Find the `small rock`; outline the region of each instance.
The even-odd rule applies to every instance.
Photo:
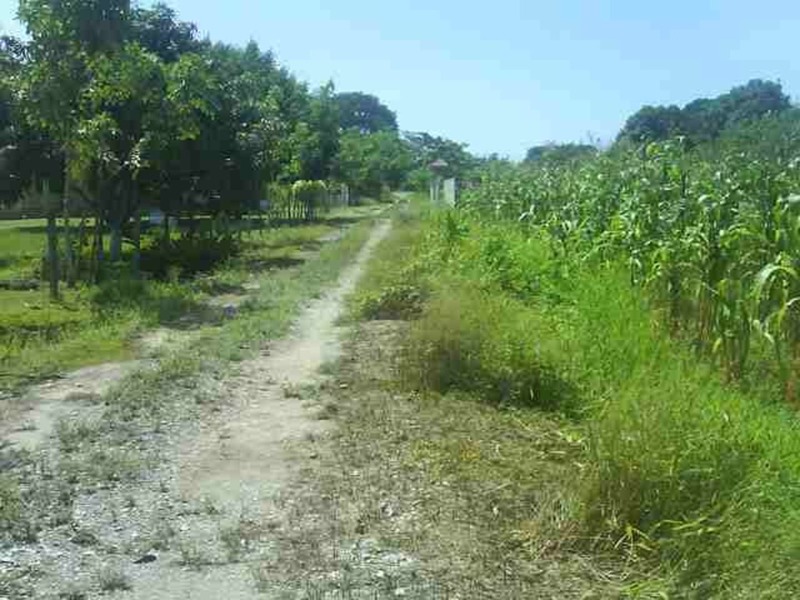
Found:
[[[156,552],[151,550],[136,560],[135,559],[134,564],[146,564],[154,562],[159,558]]]

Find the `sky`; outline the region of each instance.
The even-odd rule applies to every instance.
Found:
[[[242,45],[253,39],[264,49],[272,49],[281,63],[315,87],[332,78],[338,91],[363,91],[376,95],[396,113],[402,130],[423,131],[468,143],[471,152],[522,158],[528,147],[552,141],[579,142],[591,139],[612,140],[628,116],[646,104],[684,104],[698,97],[713,97],[755,77],[782,81],[785,92],[800,101],[800,62],[796,42],[800,29],[800,3],[796,0],[675,0],[655,3],[647,0],[585,1],[440,0],[391,2],[376,0],[293,0],[280,2],[248,0],[167,0],[181,19],[196,23],[202,35],[220,41]],[[14,21],[17,0],[0,0],[0,32],[20,33],[20,25]]]

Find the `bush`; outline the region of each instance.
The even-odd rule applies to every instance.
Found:
[[[200,272],[207,272],[223,261],[237,254],[240,250],[240,246],[237,240],[229,236],[221,237],[184,237],[168,240],[161,239],[154,245],[143,250],[141,256],[141,270],[151,274],[158,279],[168,279],[171,272],[178,271],[184,278]]]
[[[375,293],[369,294],[360,299],[358,311],[363,318],[371,320],[391,320],[398,319],[403,320],[415,318],[421,314],[424,300],[424,293],[417,285],[401,283],[387,287]]]
[[[553,334],[545,331],[545,324],[531,309],[512,299],[473,288],[463,284],[442,287],[426,307],[421,319],[413,325],[407,344],[403,370],[406,381],[412,385],[443,393],[454,390],[478,393],[482,399],[492,403],[530,405],[550,409],[568,409],[573,395],[554,367],[558,362],[559,347],[551,343]]]

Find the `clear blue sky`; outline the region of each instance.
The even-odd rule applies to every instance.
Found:
[[[546,2],[501,0],[490,1],[420,0],[385,2],[378,0],[294,0],[278,2],[247,0],[169,0],[182,19],[193,21],[214,40],[243,44],[252,39],[275,52],[281,62],[314,86],[332,78],[340,91],[360,90],[375,94],[398,113],[401,129],[423,130],[469,143],[472,150],[483,155],[493,152],[520,158],[528,146],[547,141],[581,141],[591,134],[607,140],[615,135],[627,116],[644,104],[685,103],[698,96],[713,96],[755,77],[780,79],[791,96],[800,97],[800,1],[702,0],[585,2],[552,0]],[[17,0],[0,0],[0,26],[7,31],[19,31],[13,20]]]

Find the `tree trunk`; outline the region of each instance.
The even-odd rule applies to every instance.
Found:
[[[133,221],[132,238],[133,244],[132,271],[134,276],[138,278],[140,274],[141,252],[141,216],[137,210],[134,214]]]
[[[103,228],[103,219],[101,214],[98,214],[95,219],[94,249],[93,256],[94,263],[93,272],[93,278],[95,282],[99,281],[100,272],[105,260]]]
[[[63,210],[64,214],[65,244],[65,268],[67,284],[68,288],[74,289],[76,284],[76,275],[74,250],[72,242],[71,227],[69,219],[70,214],[69,195],[70,191],[69,186],[68,162],[65,158],[64,174]]]
[[[51,298],[58,299],[59,295],[59,265],[57,241],[57,224],[55,214],[50,214],[47,218],[47,229],[48,251],[47,253],[49,266],[49,286]]]
[[[84,247],[86,244],[86,219],[83,215],[78,226],[78,233],[77,254],[74,266],[74,269],[76,278],[80,276],[82,267],[83,251]]]
[[[122,225],[118,222],[114,222],[111,224],[110,251],[110,261],[114,263],[121,261],[122,245]]]

